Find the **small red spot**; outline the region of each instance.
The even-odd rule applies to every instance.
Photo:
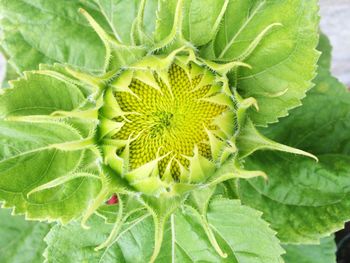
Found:
[[[118,197],[115,193],[106,203],[106,204],[111,205],[118,204],[119,200],[118,201]]]

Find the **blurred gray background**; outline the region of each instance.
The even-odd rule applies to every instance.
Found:
[[[338,77],[341,81],[350,86],[350,0],[320,0],[320,5],[321,9],[320,13],[322,18],[321,21],[321,28],[330,38],[331,42],[333,46],[333,63],[332,68],[334,75]],[[0,55],[0,79],[2,79],[4,74],[5,68],[4,59]]]
[[[341,81],[350,86],[350,0],[320,0],[321,6],[321,28],[329,37],[333,46],[333,59],[332,68],[334,75],[338,77]]]

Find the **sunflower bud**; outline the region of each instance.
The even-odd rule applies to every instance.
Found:
[[[123,71],[109,86],[104,98],[104,106],[101,111],[101,125],[100,136],[109,143],[104,147],[105,161],[118,175],[124,178],[138,191],[148,194],[157,195],[165,191],[177,191],[172,187],[178,183],[187,185],[203,183],[217,169],[227,156],[227,152],[234,152],[235,112],[234,96],[215,73],[202,63],[190,60],[190,56],[176,56],[172,61],[168,58],[158,58],[165,66],[154,69],[151,64],[146,66],[147,59]],[[142,68],[137,65],[146,65]]]

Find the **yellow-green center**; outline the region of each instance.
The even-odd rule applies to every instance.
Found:
[[[158,87],[151,86],[139,80],[134,78],[129,86],[130,91],[117,91],[114,95],[121,109],[125,114],[124,118],[119,117],[117,121],[123,121],[124,125],[112,138],[119,140],[126,140],[131,139],[129,153],[129,170],[134,169],[159,157],[163,157],[158,166],[160,176],[170,164],[172,177],[176,178],[180,173],[182,167],[186,168],[190,165],[187,157],[193,156],[194,151],[197,147],[201,155],[209,159],[211,158],[211,151],[207,130],[218,130],[213,120],[227,110],[227,106],[212,102],[208,98],[216,93],[214,85],[203,85],[202,79],[204,75],[200,74],[192,78],[190,65],[186,71],[176,64],[172,64],[168,72],[168,85],[156,73],[154,76]]]

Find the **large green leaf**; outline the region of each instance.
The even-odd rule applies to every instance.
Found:
[[[90,0],[83,4],[83,1],[75,0],[66,0],[62,1],[50,0],[0,0],[0,12],[3,17],[1,24],[4,34],[1,45],[7,54],[10,62],[19,73],[25,70],[37,69],[40,63],[51,63],[56,62],[67,63],[94,72],[100,72],[103,68],[105,56],[105,49],[102,42],[84,18],[78,11],[79,8],[85,8],[102,24],[108,28],[100,12],[91,6]]]
[[[322,239],[319,245],[285,245],[284,248],[286,250],[286,254],[284,257],[285,263],[336,263],[336,245],[334,241],[334,236],[330,236]]]
[[[186,207],[172,215],[167,223],[163,245],[156,262],[238,262],[247,263],[254,262],[265,263],[282,262],[281,256],[282,250],[274,234],[260,217],[260,213],[250,208],[241,205],[239,201],[224,199],[217,199],[210,204],[208,218],[210,225],[214,230],[220,243],[230,257],[225,259],[220,257],[211,246],[201,225],[200,216],[196,210]],[[119,237],[111,246],[104,250],[94,251],[95,247],[99,245],[108,235],[111,230],[111,225],[104,224],[103,220],[95,217],[90,221],[91,229],[83,231],[78,223],[73,223],[67,226],[57,226],[52,229],[46,239],[48,246],[45,255],[48,262],[92,262],[142,262],[146,262],[152,254],[154,235],[153,225],[150,215],[145,214],[128,222],[123,228]]]
[[[314,77],[318,55],[316,49],[318,38],[317,28],[319,22],[317,0],[306,1],[302,0],[260,0],[235,0],[230,2],[215,40],[200,53],[209,59],[224,61],[241,60],[251,65],[252,69],[245,68],[232,72],[231,76],[238,90],[243,97],[253,97],[257,99],[260,110],[250,109],[250,116],[257,125],[265,125],[272,122],[276,122],[279,117],[286,116],[289,109],[300,105],[300,99],[304,97],[306,91],[312,87],[311,81]]]
[[[349,210],[350,186],[349,182],[350,160],[350,156],[334,155],[325,155],[319,156],[319,163],[299,157],[293,157],[286,155],[267,153],[256,154],[246,162],[249,168],[258,167],[267,173],[269,180],[268,182],[253,179],[248,181],[240,181],[239,186],[239,194],[242,202],[264,212],[264,219],[271,223],[272,228],[278,232],[278,237],[284,242],[299,243],[297,242],[310,243],[315,243],[322,237],[342,228],[345,221],[350,220]]]
[[[42,223],[37,223],[25,221],[24,218],[17,216],[11,216],[10,211],[1,208],[0,213],[0,261],[3,263],[25,263],[29,262],[34,263],[38,263],[43,262],[44,259],[42,255],[45,249],[46,245],[43,239],[50,229],[50,225]]]
[[[97,161],[100,157],[93,147],[94,135],[97,123],[94,119],[82,119],[73,115],[79,116],[89,104],[84,90],[72,80],[66,80],[64,76],[47,71],[42,71],[35,73],[27,73],[24,78],[12,83],[12,87],[4,90],[0,96],[0,200],[4,201],[4,207],[15,207],[15,213],[25,214],[28,219],[51,220],[60,220],[65,222],[78,217],[86,210],[92,200],[100,189],[99,175],[100,171]]]
[[[268,137],[280,142],[299,148],[316,155],[319,159],[318,163],[303,158],[285,154],[283,155],[270,152],[258,153],[246,160],[246,166],[251,168],[260,169],[266,172],[269,177],[268,183],[257,179],[246,181],[240,181],[239,188],[240,197],[244,203],[264,212],[264,218],[278,231],[278,235],[282,241],[294,243],[303,242],[312,243],[317,242],[322,237],[342,228],[345,221],[350,220],[350,164],[350,136],[348,131],[350,127],[350,95],[344,86],[331,76],[328,70],[329,64],[327,51],[321,61],[324,66],[319,69],[319,74],[316,81],[316,87],[310,91],[301,108],[292,111],[289,117],[283,119],[278,123],[263,131]],[[324,41],[320,44],[328,46],[327,42]]]

